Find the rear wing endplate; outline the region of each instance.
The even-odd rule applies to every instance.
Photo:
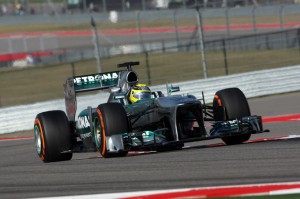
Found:
[[[139,65],[139,62],[126,62],[118,65],[118,67],[127,67],[127,70],[115,71],[103,73],[99,73],[87,75],[79,76],[72,77],[67,79],[64,85],[64,89],[65,101],[66,110],[69,121],[75,121],[75,116],[77,107],[76,98],[76,93],[97,90],[101,90],[111,88],[116,86],[120,88],[123,93],[128,87],[138,82],[138,77],[136,73],[132,70],[132,66]]]

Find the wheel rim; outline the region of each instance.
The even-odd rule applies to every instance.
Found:
[[[34,128],[34,132],[35,146],[36,150],[38,154],[39,155],[40,155],[42,150],[42,146],[41,133],[39,128],[37,127],[39,126],[35,126]]]
[[[98,118],[95,118],[94,125],[94,130],[95,128],[94,132],[94,136],[95,142],[97,148],[100,148],[100,145],[102,137],[101,133],[102,131],[100,123]]]

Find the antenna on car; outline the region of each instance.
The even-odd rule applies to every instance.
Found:
[[[136,62],[126,62],[118,64],[117,67],[127,67],[128,72],[129,71],[132,71],[132,66],[138,65],[141,63],[138,61],[134,61]]]

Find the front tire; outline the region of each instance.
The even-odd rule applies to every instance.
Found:
[[[70,124],[65,113],[62,111],[56,110],[58,111],[50,111],[37,114],[34,124],[34,129],[35,147],[38,155],[43,162],[47,162],[64,161],[72,159],[72,138]]]
[[[246,98],[244,94],[240,89],[236,88],[230,88],[222,90],[221,90],[217,92],[216,93],[214,97],[213,104],[214,120],[217,121],[221,121],[232,120],[243,117],[251,115],[250,110],[247,99]],[[223,142],[228,145],[240,144],[250,139],[251,134],[242,134],[244,135],[233,136],[222,138]]]
[[[122,156],[126,156],[129,152],[124,150],[116,152],[111,152],[107,150],[107,136],[115,135],[127,132],[129,132],[129,125],[126,113],[124,107],[119,103],[105,103],[107,104],[102,104],[97,107],[95,115],[94,124],[94,138],[96,147],[100,153],[102,157],[108,158],[111,157]]]

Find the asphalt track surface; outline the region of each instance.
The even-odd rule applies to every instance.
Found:
[[[0,198],[24,198],[58,196],[141,191],[163,189],[184,188],[261,183],[300,181],[300,138],[289,139],[272,141],[262,141],[231,146],[217,145],[212,144],[221,143],[220,139],[185,144],[184,150],[159,153],[141,154],[132,154],[125,157],[108,159],[100,158],[98,153],[76,153],[71,161],[51,163],[44,164],[36,155],[32,139],[5,141],[0,141]],[[264,117],[300,113],[300,92],[252,99],[248,100],[253,114],[261,115]],[[254,141],[261,138],[271,138],[290,135],[300,135],[300,121],[290,121],[286,122],[266,123],[264,128],[271,129],[270,133],[259,134],[251,137]]]

